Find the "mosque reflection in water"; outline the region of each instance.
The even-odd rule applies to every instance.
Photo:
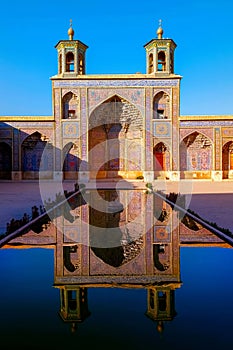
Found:
[[[160,200],[156,200],[157,211],[166,210],[167,215],[165,220],[161,221],[156,218],[154,207],[154,197],[139,191],[100,191],[87,193],[89,205],[80,206],[75,214],[77,216],[76,227],[63,218],[63,231],[65,235],[58,232],[56,250],[55,279],[54,286],[61,289],[61,307],[60,314],[64,321],[74,323],[84,320],[89,314],[87,298],[88,287],[110,287],[111,285],[128,288],[147,288],[148,307],[146,314],[152,319],[158,321],[158,330],[163,327],[162,322],[173,319],[175,315],[174,295],[175,289],[180,287],[179,253],[178,214]],[[89,246],[84,244],[72,244],[78,232],[82,233],[83,240],[88,236],[85,230],[89,230]],[[89,226],[85,226],[85,222],[89,222]]]
[[[111,288],[143,289],[147,291],[147,309],[145,313],[151,320],[156,321],[158,331],[162,332],[166,322],[171,321],[176,316],[175,303],[175,291],[182,286],[180,275],[180,246],[193,244],[198,241],[204,244],[225,244],[221,240],[200,226],[194,231],[188,226],[186,221],[179,217],[180,213],[174,210],[165,202],[155,196],[139,190],[85,190],[78,200],[78,205],[73,205],[69,212],[56,218],[47,229],[42,231],[38,234],[31,231],[21,237],[13,239],[9,245],[19,244],[42,247],[53,246],[55,251],[54,258],[54,287],[60,289],[60,309],[59,313],[64,322],[70,323],[71,330],[75,331],[78,323],[83,321],[92,313],[88,306],[88,288]]]

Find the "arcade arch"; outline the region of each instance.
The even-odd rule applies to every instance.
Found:
[[[223,179],[227,179],[232,177],[231,172],[233,173],[233,141],[229,141],[223,146],[222,151],[222,169]]]
[[[27,137],[23,142],[21,146],[22,171],[22,179],[35,179],[44,178],[53,178],[53,147],[47,141],[47,137],[36,131],[32,134]]]
[[[11,179],[12,163],[12,150],[10,145],[9,145],[5,142],[0,142],[0,179]]]
[[[202,179],[205,178],[211,178],[211,174],[213,157],[213,146],[211,141],[208,137],[203,134],[199,132],[195,131],[187,136],[181,141],[180,146],[180,169],[181,175],[180,173],[181,178],[198,178]]]

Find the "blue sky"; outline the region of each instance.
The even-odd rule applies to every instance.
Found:
[[[67,33],[70,18],[72,18],[75,32],[75,39],[79,39],[89,46],[87,53],[87,74],[128,73],[140,72],[145,73],[145,53],[143,45],[155,37],[159,18],[163,20],[164,37],[172,38],[176,42],[177,46],[175,57],[175,72],[183,76],[181,84],[181,115],[210,114],[233,114],[233,47],[232,43],[233,27],[232,20],[233,4],[231,0],[214,1],[206,0],[187,1],[179,0],[155,1],[157,0],[132,1],[120,0],[112,2],[104,0],[95,1],[91,0],[86,1],[36,0],[13,0],[1,3],[0,16],[0,115],[52,115],[51,92],[51,82],[49,78],[57,73],[57,53],[54,47],[59,40],[67,39]]]

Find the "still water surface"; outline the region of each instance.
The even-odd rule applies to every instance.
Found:
[[[98,196],[94,193],[86,193],[85,201],[76,200],[70,212],[64,211],[64,217],[58,218],[61,230],[38,232],[23,236],[22,244],[0,248],[1,276],[0,301],[0,347],[5,350],[18,348],[29,349],[101,349],[222,349],[227,350],[233,348],[232,330],[233,326],[233,249],[218,246],[198,245],[185,246],[180,244],[181,227],[178,220],[178,213],[173,212],[166,203],[142,192],[134,190],[130,192],[100,191]],[[94,243],[106,243],[106,237],[110,237],[108,246],[103,249],[98,245],[93,249],[76,240],[82,233]],[[51,244],[45,243],[48,238],[53,239]],[[47,244],[47,248],[41,248],[42,244]]]
[[[0,329],[2,349],[10,349],[22,347],[28,349],[62,349],[68,346],[73,346],[78,349],[145,349],[168,349],[172,347],[183,349],[231,349],[233,345],[232,331],[233,321],[233,284],[232,280],[233,270],[233,250],[225,248],[189,248],[183,247],[181,251],[181,274],[182,286],[175,291],[175,309],[177,314],[172,321],[164,322],[164,330],[160,334],[156,329],[156,323],[144,315],[148,306],[146,289],[101,288],[88,288],[88,307],[91,315],[78,325],[76,331],[71,333],[70,324],[66,324],[59,315],[60,301],[59,290],[53,287],[54,262],[53,249],[12,249],[0,250],[1,272],[0,306],[1,312],[1,325]]]

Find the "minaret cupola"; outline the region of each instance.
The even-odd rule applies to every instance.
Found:
[[[58,53],[58,74],[62,77],[76,77],[77,75],[81,75],[85,74],[85,58],[86,50],[88,46],[78,40],[74,40],[74,30],[72,26],[72,20],[70,20],[70,26],[68,30],[68,34],[69,40],[60,40],[55,47]]]
[[[163,34],[162,21],[159,21],[159,26],[157,30],[157,38],[153,39],[144,46],[146,50],[146,74],[174,74],[174,53],[176,46],[175,42],[171,39],[167,39],[163,38]]]

